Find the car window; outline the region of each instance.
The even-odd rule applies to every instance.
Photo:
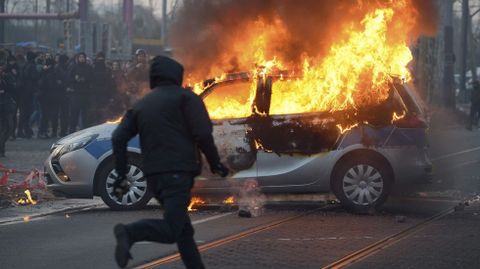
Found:
[[[218,84],[213,90],[204,100],[206,106],[210,116],[212,119],[235,118],[244,118],[251,115],[251,98],[252,82],[237,82],[230,84]]]
[[[272,88],[271,102],[270,109],[270,115],[278,115],[295,114],[313,112],[321,112],[330,110],[326,107],[322,110],[316,110],[318,104],[314,103],[311,99],[304,97],[307,96],[312,96],[307,93],[309,92],[303,92],[304,90],[293,87],[297,91],[299,91],[299,94],[292,94],[292,85],[292,81],[286,80],[278,80],[273,83]],[[389,99],[386,96],[386,99],[379,103],[376,103],[367,98],[363,101],[368,102],[372,102],[372,104],[365,105],[364,107],[368,107],[377,106],[387,103]],[[397,101],[394,95],[393,101],[396,108],[398,108],[399,104],[397,104],[398,100]],[[307,91],[310,89],[305,89]],[[359,106],[360,108],[363,106]]]
[[[307,112],[309,107],[308,104],[311,101],[301,97],[301,95],[293,95],[291,91],[292,85],[292,81],[286,80],[276,80],[272,85],[272,89],[270,109],[269,114],[272,115],[278,115],[293,114]]]

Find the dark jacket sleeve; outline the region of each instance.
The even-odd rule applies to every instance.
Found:
[[[212,134],[213,129],[212,124],[205,106],[201,98],[193,93],[192,94],[188,94],[183,107],[184,113],[188,127],[195,141],[198,145],[200,149],[204,154],[206,156],[207,160],[211,166],[215,165],[220,162],[219,154],[215,145],[214,140]]]
[[[115,164],[116,170],[119,175],[125,175],[127,171],[127,147],[129,140],[133,137],[138,133],[136,119],[133,110],[129,110],[123,117],[122,121],[115,130],[112,135],[112,141],[113,153],[115,157]]]

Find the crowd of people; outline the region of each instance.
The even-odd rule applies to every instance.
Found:
[[[149,88],[147,55],[144,50],[140,49],[135,52],[135,60],[130,62],[110,61],[106,60],[104,53],[100,52],[92,60],[84,53],[79,53],[70,58],[64,54],[53,54],[30,51],[25,54],[14,54],[7,50],[0,50],[0,157],[5,157],[5,145],[8,139],[13,140],[20,138],[28,139],[36,137],[41,139],[62,137],[81,129],[102,123],[120,116],[127,108],[142,96]]]

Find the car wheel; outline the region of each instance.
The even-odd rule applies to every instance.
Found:
[[[393,177],[388,166],[379,160],[373,159],[356,160],[353,158],[349,158],[338,165],[334,173],[332,185],[334,193],[343,205],[352,210],[359,213],[363,213],[370,212],[371,209],[377,209],[386,201],[393,183]]]
[[[97,189],[103,201],[113,210],[135,210],[143,208],[148,203],[152,196],[148,190],[147,181],[142,170],[140,158],[130,157],[128,162],[127,171],[127,178],[130,184],[128,192],[120,198],[115,196],[113,189],[113,185],[118,175],[115,169],[114,161],[112,160],[102,167],[99,176]]]

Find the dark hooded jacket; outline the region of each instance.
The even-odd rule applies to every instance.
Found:
[[[22,77],[21,79],[23,83],[22,92],[22,98],[29,100],[33,99],[33,95],[38,89],[38,82],[40,78],[40,73],[37,68],[37,64],[35,62],[35,53],[31,52],[27,52],[27,62],[22,71]]]
[[[74,90],[74,93],[81,95],[90,94],[92,90],[93,70],[91,66],[87,62],[82,63],[78,63],[74,63],[70,71],[70,78],[71,86]],[[86,59],[86,56],[84,53],[79,53],[85,56]]]
[[[56,91],[59,97],[64,97],[66,94],[66,89],[69,85],[69,80],[68,61],[68,57],[65,55],[60,55],[59,58],[59,62],[55,69],[56,87]]]
[[[6,80],[4,75],[3,75],[1,76],[0,77],[0,116],[3,116],[10,113],[14,113],[16,105],[15,101],[14,100],[10,85],[9,84]]]
[[[136,103],[124,116],[121,123],[114,132],[112,138],[113,150],[116,157],[116,169],[121,174],[125,174],[127,161],[126,150],[128,141],[136,135],[140,134],[140,144],[143,157],[144,172],[148,175],[169,172],[186,172],[199,173],[201,166],[197,145],[206,156],[210,165],[216,165],[220,161],[212,136],[212,125],[203,101],[194,93],[181,87],[183,75],[183,67],[175,61],[169,58],[158,56],[153,59],[150,71],[150,84],[152,91]]]
[[[93,91],[96,97],[97,102],[104,105],[113,94],[114,88],[113,90],[114,84],[111,71],[106,65],[104,60],[101,61],[96,59],[95,64],[93,70],[93,80],[92,85]]]
[[[5,70],[4,76],[6,84],[9,89],[10,94],[14,99],[14,100],[18,101],[20,84],[20,73],[19,68],[17,64],[10,64],[11,60],[16,62],[16,58],[13,56],[9,56],[7,59],[7,64]]]
[[[46,102],[51,101],[56,99],[54,98],[58,98],[57,93],[57,83],[56,76],[54,68],[54,61],[51,59],[47,59],[45,64],[49,67],[46,69],[42,70],[41,75],[41,77],[39,81],[39,95],[40,99]]]

